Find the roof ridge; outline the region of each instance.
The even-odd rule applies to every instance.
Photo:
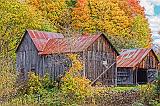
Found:
[[[54,33],[57,34],[55,33],[60,34],[64,35],[62,33],[56,32],[46,31],[33,29],[26,29],[26,31],[30,31],[43,32],[50,33]]]
[[[97,38],[99,38],[100,35],[95,35],[97,36],[84,36],[86,37],[82,36],[76,37],[71,37],[57,38],[49,39],[44,48],[42,52],[39,53],[42,54],[44,53],[45,55],[48,51],[49,54],[52,50],[50,50],[47,48],[49,44],[49,43],[53,42],[52,47],[56,45],[59,40],[60,44],[64,44],[69,46],[64,46],[66,47],[65,50],[66,50],[65,52],[69,51],[74,52],[79,52],[83,50],[88,48]],[[89,40],[88,41],[88,42],[85,41]],[[84,43],[79,43],[82,42]],[[61,46],[60,47],[61,49]],[[58,47],[57,48],[58,50]]]

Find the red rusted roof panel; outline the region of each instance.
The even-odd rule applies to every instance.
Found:
[[[29,35],[33,41],[35,45],[38,50],[39,51],[43,51],[43,50],[49,39],[60,38],[64,38],[64,36],[62,34],[58,33],[47,32],[32,30],[27,30],[27,31]]]
[[[100,35],[92,35],[94,36],[89,36],[73,37],[69,38],[57,39],[50,39],[47,43],[43,51],[43,52],[38,53],[41,54],[45,54],[60,53],[67,53],[76,52],[80,52],[87,49]]]
[[[150,48],[146,49],[144,48],[142,49],[130,49],[126,50],[128,49],[122,50],[122,51],[118,57],[117,58],[117,67],[134,67],[143,60],[143,58],[152,50]]]

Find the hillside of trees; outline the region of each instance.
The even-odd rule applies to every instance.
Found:
[[[47,31],[58,32],[62,33],[66,36],[70,36],[75,35],[72,33],[105,33],[111,41],[116,48],[116,49],[120,50],[123,48],[141,48],[150,46],[151,40],[150,30],[147,19],[144,14],[144,9],[139,5],[139,1],[135,0],[6,0],[0,0],[0,46],[0,58],[7,54],[10,56],[15,57],[15,50],[25,30],[26,29],[30,29]]]

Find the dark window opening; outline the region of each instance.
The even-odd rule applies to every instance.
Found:
[[[146,84],[147,82],[147,70],[139,69],[137,72],[137,83],[140,84]]]

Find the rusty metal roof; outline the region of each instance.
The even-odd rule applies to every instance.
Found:
[[[38,50],[39,51],[43,51],[43,50],[49,39],[60,38],[64,38],[64,36],[63,35],[59,33],[48,32],[33,30],[27,30],[27,31],[29,35],[33,41],[35,45]]]
[[[121,51],[119,56],[117,58],[117,67],[134,67],[143,60],[143,58],[147,56],[147,55],[151,50],[154,51],[150,48],[144,48],[140,49],[125,49]]]
[[[64,38],[64,36],[62,34],[58,33],[46,32],[34,30],[26,30],[25,34],[24,34],[25,36],[27,32],[29,36],[30,36],[37,49],[39,53],[40,54],[45,55],[55,53],[68,53],[72,52],[72,53],[76,52],[80,52],[87,49],[90,46],[101,36],[103,36],[105,39],[110,45],[117,55],[119,55],[118,51],[117,51],[111,43],[104,34],[92,35],[86,34],[79,36],[81,35],[74,35],[80,37],[72,37]],[[18,46],[16,51],[17,51],[20,45],[24,38],[24,35],[19,45]]]
[[[93,36],[88,36],[74,37],[59,39],[50,39],[47,43],[44,49],[43,48],[43,52],[38,53],[41,54],[45,54],[60,53],[65,53],[76,52],[80,52],[87,49],[92,43],[94,43],[95,40],[99,38],[97,37],[100,37],[100,35],[91,35]]]

